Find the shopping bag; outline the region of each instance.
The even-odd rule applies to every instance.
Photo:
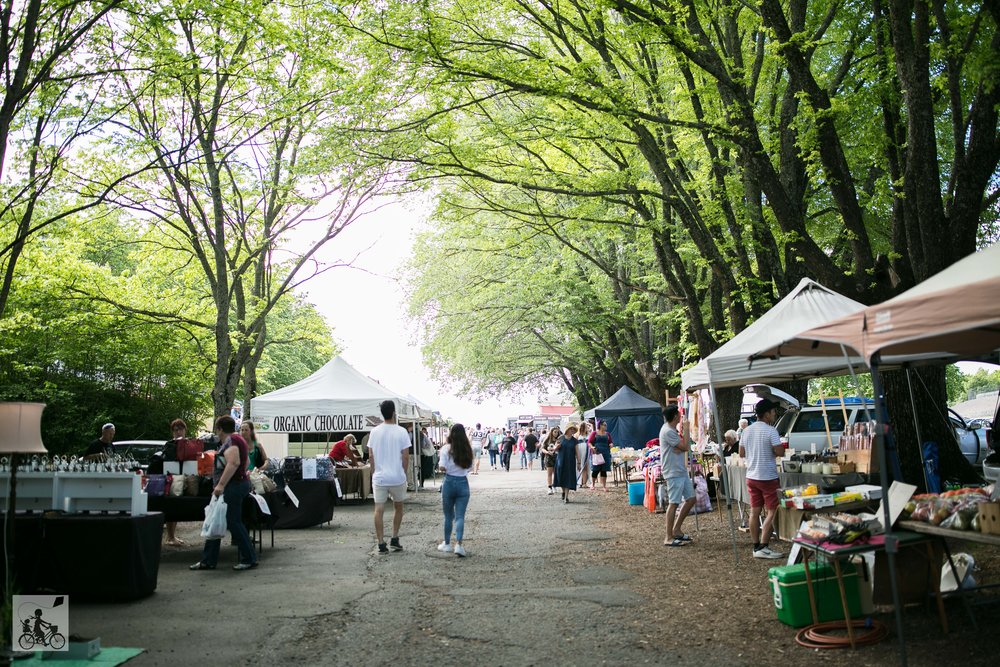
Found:
[[[694,513],[703,513],[712,511],[712,505],[708,494],[707,483],[703,476],[699,475],[693,479],[695,489],[696,503],[692,511]]]
[[[603,456],[600,452],[592,454],[591,461],[593,466],[600,466],[604,464],[605,460]]]
[[[169,495],[176,497],[180,497],[184,495],[185,481],[185,475],[169,475],[171,482],[169,486]]]
[[[227,512],[227,506],[222,496],[213,496],[205,511],[205,519],[201,531],[201,537],[208,539],[220,539],[225,536],[227,528],[226,514]]]
[[[656,496],[655,491],[656,485],[651,475],[647,472],[645,484],[645,493],[644,504],[650,513],[655,513],[656,509]]]

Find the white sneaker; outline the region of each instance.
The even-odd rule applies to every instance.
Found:
[[[781,559],[785,557],[783,553],[771,550],[770,548],[766,546],[753,552],[753,556],[756,558],[776,560],[777,559]]]
[[[549,487],[547,493],[547,495],[552,495],[554,492],[553,488]]]
[[[454,548],[454,552],[457,556],[462,557],[466,557],[466,552],[463,546],[457,543]]]
[[[453,550],[452,546],[448,543],[443,542],[437,546],[437,550],[441,552],[447,553],[451,553]]]

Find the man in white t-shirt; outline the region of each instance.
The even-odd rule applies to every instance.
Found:
[[[409,451],[410,441],[405,429],[396,423],[396,407],[392,400],[384,400],[379,407],[385,422],[372,430],[368,443],[369,453],[369,461],[373,471],[372,482],[375,507],[374,514],[375,529],[379,554],[387,554],[389,550],[402,551],[398,536],[403,514],[403,502],[406,497],[407,487],[406,471],[409,463]],[[394,502],[394,512],[391,538],[388,547],[384,541],[383,513],[385,504],[390,497]]]
[[[750,498],[751,511],[749,520],[751,536],[753,540],[753,557],[778,560],[784,557],[783,553],[771,550],[768,545],[778,506],[778,491],[780,484],[775,458],[783,455],[784,450],[778,432],[773,426],[777,418],[777,403],[764,398],[754,406],[758,421],[745,428],[739,441],[739,455],[747,460],[746,480]],[[767,511],[762,527],[760,523],[760,514],[765,507]]]
[[[487,441],[487,433],[483,429],[480,423],[476,423],[475,427],[469,434],[470,444],[472,449],[474,464],[474,468],[471,474],[478,474],[480,462],[484,446],[488,446]]]

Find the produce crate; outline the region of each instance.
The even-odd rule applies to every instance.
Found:
[[[995,502],[991,503],[979,503],[978,519],[981,533],[997,535],[1000,535],[1000,503]]]
[[[769,568],[768,576],[778,620],[793,627],[802,627],[813,623],[805,574],[805,564]],[[835,572],[830,564],[811,561],[809,565],[819,622],[843,620],[843,607]],[[859,593],[857,568],[853,563],[841,563],[848,608],[853,619],[862,615]]]

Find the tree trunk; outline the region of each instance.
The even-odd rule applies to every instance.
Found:
[[[882,372],[887,408],[905,482],[917,485],[921,489],[925,489],[916,425],[919,420],[923,442],[936,441],[939,450],[941,479],[972,483],[981,481],[977,472],[962,454],[947,420],[947,403],[944,366],[931,366],[913,369],[913,390],[916,407],[916,420],[911,400],[905,370]]]

